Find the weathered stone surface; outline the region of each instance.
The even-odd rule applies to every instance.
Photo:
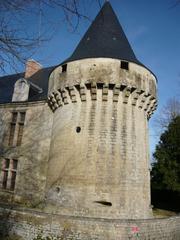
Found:
[[[0,106],[0,122],[1,126],[0,137],[0,157],[1,163],[3,159],[7,158],[10,159],[18,159],[18,165],[16,182],[15,191],[9,191],[1,189],[0,194],[1,202],[4,198],[4,201],[13,201],[18,202],[22,204],[35,206],[44,202],[44,196],[46,180],[47,170],[47,162],[48,162],[52,122],[52,116],[53,114],[45,102],[40,102],[36,103],[30,103],[6,104],[6,106]],[[16,146],[17,138],[17,134],[15,131],[15,137],[14,141],[13,146],[8,146],[10,125],[13,111],[22,112],[26,112],[25,122],[22,142],[21,146]],[[2,174],[0,177],[0,185],[2,188]],[[1,170],[2,164],[0,165],[0,172]]]
[[[0,161],[4,164],[0,164],[0,208],[0,240],[7,240],[105,240],[126,240],[130,239],[153,240],[180,240],[180,216],[164,219],[154,219],[152,215],[150,195],[149,153],[148,138],[148,121],[157,106],[156,91],[156,77],[136,59],[125,37],[126,49],[131,52],[131,57],[127,56],[121,60],[109,58],[117,54],[103,55],[110,57],[76,60],[56,67],[50,75],[47,103],[43,101],[28,102],[30,83],[35,95],[42,93],[42,89],[31,81],[32,75],[41,71],[41,65],[33,60],[27,62],[25,76],[28,80],[20,79],[16,82],[11,103],[0,104]],[[20,122],[21,117],[26,114],[25,121]],[[42,71],[38,78],[44,78]],[[110,41],[117,40],[113,35]],[[16,120],[11,121],[14,115]],[[16,179],[11,177],[17,174]],[[15,188],[10,186],[15,183]],[[19,136],[22,141],[18,142]],[[127,62],[128,59],[134,62]],[[14,167],[14,162],[18,167]]]
[[[117,219],[122,218],[126,219],[149,218],[151,215],[150,202],[148,138],[148,106],[155,104],[154,100],[156,95],[156,79],[147,69],[133,63],[129,63],[129,70],[120,69],[120,60],[100,58],[98,59],[87,59],[68,63],[68,71],[61,73],[61,66],[56,68],[50,77],[49,88],[49,105],[55,106],[52,96],[58,89],[63,97],[66,88],[66,98],[70,99],[66,103],[63,99],[64,105],[58,107],[53,109],[54,117],[52,131],[51,145],[49,159],[46,194],[46,211],[78,216],[113,218]],[[76,102],[71,101],[71,93],[72,85],[76,90],[73,95],[76,96]],[[77,133],[76,128],[80,127],[81,131]]]
[[[56,68],[50,77],[48,104],[44,102],[30,103],[10,103],[0,108],[2,130],[0,135],[1,149],[1,159],[8,158],[18,159],[18,167],[15,192],[2,190],[0,194],[1,200],[41,209],[50,215],[44,215],[54,217],[55,213],[64,216],[58,218],[60,230],[65,223],[64,217],[68,219],[67,221],[73,234],[73,239],[111,239],[118,234],[114,230],[116,221],[120,219],[146,219],[152,217],[150,205],[150,192],[148,134],[148,118],[155,108],[156,102],[156,79],[148,70],[133,63],[129,63],[129,70],[120,69],[120,60],[99,58],[101,59],[88,59],[68,63],[68,71],[61,73],[61,66]],[[8,146],[9,133],[12,111],[26,111],[26,116],[22,142],[21,146]],[[125,221],[119,236],[127,236],[128,221]],[[24,220],[18,220],[21,214],[17,212],[14,222],[24,224]],[[31,228],[38,234],[37,226],[32,224]],[[40,229],[45,231],[46,227],[40,222]],[[15,133],[14,143],[16,143],[17,133]],[[15,231],[14,234],[25,236]],[[107,228],[106,224],[110,224],[110,229]],[[15,225],[14,229],[18,229],[18,225]],[[74,230],[77,223],[78,229]],[[81,235],[77,238],[76,233]]]
[[[152,240],[180,240],[180,217],[173,217],[165,219],[132,220],[120,220],[97,218],[79,217],[67,216],[52,214],[51,215],[31,210],[27,211],[22,211],[22,209],[16,210],[0,209],[0,240],[6,240],[5,236],[12,237],[9,239],[26,240],[90,240],[127,240],[131,239]],[[18,238],[13,238],[15,236]]]
[[[156,97],[156,79],[154,75],[149,71],[145,68],[141,66],[134,63],[129,62],[129,71],[120,68],[121,61],[116,59],[100,58],[92,58],[90,59],[85,59],[77,61],[69,62],[68,65],[68,71],[62,74],[62,66],[57,67],[50,76],[49,89],[49,93],[53,92],[54,90],[69,86],[88,83],[94,83],[119,84],[124,84],[130,86],[134,86],[138,89],[149,92],[152,96]]]
[[[81,61],[77,61],[68,64],[68,72],[62,74],[59,66],[50,76],[48,104],[44,102],[29,103],[27,102],[11,103],[0,106],[0,159],[19,159],[15,191],[0,190],[1,202],[11,203],[11,210],[6,206],[0,209],[0,239],[7,239],[7,234],[12,239],[24,240],[51,239],[92,240],[135,239],[180,240],[180,217],[165,219],[153,219],[150,204],[149,152],[148,147],[148,120],[157,106],[155,77],[147,69],[129,62],[129,71],[120,69],[120,61],[111,59],[88,59]],[[14,146],[8,146],[9,133],[12,114],[13,111],[26,112],[22,146],[16,146],[17,138],[17,132],[15,132]],[[14,203],[26,208],[13,208]],[[34,207],[34,211],[28,207]],[[2,177],[0,183],[2,187]]]

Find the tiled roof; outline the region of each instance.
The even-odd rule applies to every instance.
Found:
[[[69,58],[63,63],[87,58],[94,58],[103,57],[119,59],[130,61],[142,65],[137,59],[120,24],[116,15],[109,2],[105,2],[105,3],[97,16],[87,31],[70,58]]]
[[[47,98],[48,88],[48,84],[49,76],[54,67],[47,67],[49,68],[44,68],[40,70],[31,77],[32,78],[26,79],[34,84],[35,84],[43,90],[41,93],[35,92],[34,92],[29,95],[29,97],[28,101],[35,101],[44,100]],[[12,97],[14,88],[14,85],[17,80],[21,78],[24,78],[24,73],[18,73],[18,74],[3,76],[4,77],[0,77],[0,104],[5,103],[9,103],[12,101]]]

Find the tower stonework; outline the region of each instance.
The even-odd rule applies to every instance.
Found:
[[[137,59],[113,10],[110,3],[106,1],[95,19],[70,57],[58,66],[45,68],[33,60],[28,60],[25,73],[14,74],[0,77],[0,240],[8,240],[124,240],[135,239],[148,240],[180,240],[180,216],[174,216],[161,219],[154,216],[151,208],[150,191],[149,151],[148,134],[148,121],[157,106],[157,81],[155,75]]]
[[[52,71],[49,81],[49,94],[48,101],[54,115],[50,150],[46,192],[46,198],[47,206],[57,212],[77,216],[100,217],[117,219],[121,218],[128,219],[149,218],[151,215],[149,161],[148,126],[148,120],[156,107],[156,77],[137,60],[121,27],[109,3],[106,3],[70,58]]]

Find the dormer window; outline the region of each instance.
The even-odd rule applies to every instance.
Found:
[[[63,64],[65,65],[62,65],[62,72],[66,72],[67,70],[67,64]]]
[[[26,79],[22,78],[20,79],[18,79],[15,84],[14,86],[14,90],[12,98],[12,102],[21,102],[26,101],[28,100],[29,90],[29,86],[30,88],[29,84]]]
[[[129,62],[123,61],[121,61],[121,69],[129,70]]]

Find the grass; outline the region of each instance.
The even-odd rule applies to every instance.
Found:
[[[178,214],[176,212],[165,210],[154,208],[153,211],[153,216],[156,218],[162,218],[175,216]]]

